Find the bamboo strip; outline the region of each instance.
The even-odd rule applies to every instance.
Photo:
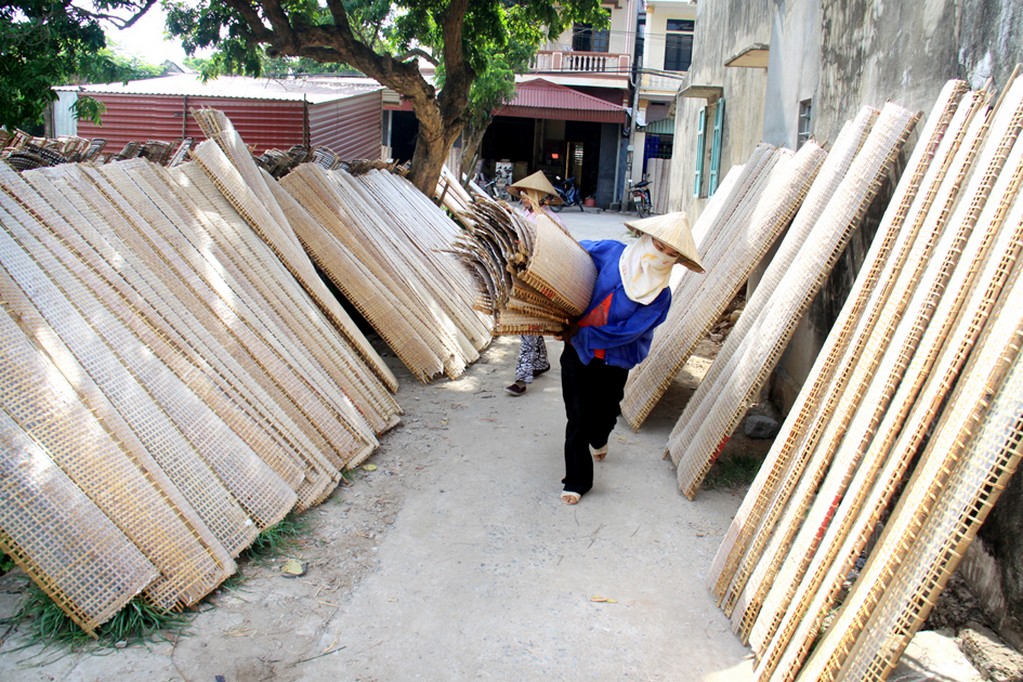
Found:
[[[939,145],[943,139],[953,140],[956,132],[945,136],[959,100],[968,88],[962,81],[949,81],[943,89],[927,121],[907,166],[907,170],[897,187],[850,294],[775,442],[725,536],[712,565],[710,574],[712,591],[719,598],[723,597],[756,530],[765,519],[770,505],[785,497],[783,482],[787,478],[797,478],[802,467],[797,455],[809,421],[819,408],[826,388],[837,368],[837,362],[852,335],[853,329],[863,313],[868,292],[877,289],[898,239],[909,240],[916,228],[910,212],[913,205],[926,209],[937,185],[930,168],[942,168],[948,155],[939,153]],[[907,223],[910,229],[902,229]]]
[[[736,354],[736,359],[718,358],[714,363],[725,362],[739,370],[736,374],[726,373],[724,382],[715,382],[725,393],[716,397],[712,413],[690,441],[686,439],[686,417],[699,411],[701,403],[694,394],[669,441],[673,459],[679,462],[679,484],[684,493],[691,498],[719,452],[719,444],[729,436],[742,417],[748,403],[763,385],[796,325],[844,248],[853,230],[860,222],[879,191],[917,120],[916,116],[893,104],[887,104],[852,166],[847,181],[842,184],[799,252],[798,264],[780,274],[777,289],[765,308],[771,311],[758,317]],[[701,390],[708,382],[701,382]]]
[[[843,433],[853,410],[862,402],[867,385],[876,372],[883,344],[871,343],[872,335],[879,329],[884,330],[878,338],[889,339],[894,332],[894,326],[922,275],[926,257],[933,249],[947,221],[949,209],[957,197],[980,140],[982,126],[970,121],[979,101],[969,98],[961,111],[956,128],[966,138],[948,137],[948,148],[956,153],[943,153],[951,165],[934,169],[935,178],[925,185],[937,188],[937,194],[925,197],[926,210],[917,210],[906,223],[910,227],[896,232],[898,239],[878,281],[879,285],[863,291],[869,298],[849,340],[842,349],[841,358],[828,363],[841,370],[831,377],[825,396],[810,425],[805,429],[796,461],[806,462],[810,469],[801,476],[787,479],[783,493],[754,538],[730,589],[726,603],[736,607],[735,614],[746,629],[756,618],[758,598],[774,569],[770,562],[758,562],[762,554],[774,554],[785,545],[787,533],[776,533],[770,542],[773,549],[764,550],[776,526],[789,527],[812,497],[830,461],[827,451],[834,448],[833,442]],[[925,224],[929,229],[918,230]],[[959,139],[966,139],[960,147]]]
[[[790,670],[803,660],[814,632],[812,622],[821,622],[857,558],[861,555],[911,462],[924,443],[986,321],[993,315],[993,307],[1010,277],[1018,274],[1017,264],[1023,242],[1023,201],[1016,200],[1023,180],[1023,144],[1016,144],[970,239],[957,263],[940,263],[940,267],[956,267],[946,287],[934,304],[936,310],[896,395],[850,484],[840,507],[832,510],[835,519],[814,555],[808,575],[793,598],[798,607],[789,609],[785,615],[787,626],[776,639],[775,650],[786,649],[777,666],[782,670]],[[818,524],[812,511],[802,532]],[[803,631],[799,640],[789,642],[796,625]],[[767,675],[773,657],[768,653],[763,668]],[[790,553],[799,556],[801,544],[797,541]],[[776,580],[772,592],[778,591],[784,580]],[[1005,215],[1015,199],[1013,214]],[[827,500],[831,490],[819,496]],[[810,595],[814,595],[814,603],[808,606]],[[792,561],[784,567],[791,571]]]

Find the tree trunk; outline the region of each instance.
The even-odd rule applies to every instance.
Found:
[[[480,151],[482,140],[489,125],[490,121],[489,119],[486,124],[478,128],[470,124],[463,129],[462,142],[461,172],[465,179],[463,185],[467,186],[469,181],[475,178],[475,169],[480,157]]]

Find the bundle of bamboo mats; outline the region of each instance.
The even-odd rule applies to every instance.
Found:
[[[1020,388],[1023,323],[1020,255],[1023,244],[1023,142],[1023,83],[1013,79],[996,102],[988,92],[969,91],[964,82],[950,82],[938,98],[892,198],[853,289],[775,443],[725,537],[711,570],[710,585],[740,635],[755,650],[757,679],[885,679],[920,625],[1023,455]]]
[[[454,242],[453,251],[461,257],[475,276],[479,294],[473,307],[494,317],[494,335],[516,334],[553,335],[561,332],[570,319],[580,316],[588,307],[596,279],[596,269],[588,253],[563,227],[541,211],[529,220],[503,202],[494,201],[483,195],[477,195],[460,216],[467,231]]]
[[[420,345],[428,359],[401,357],[419,379],[458,374],[491,338],[489,317],[472,311],[476,283],[449,249],[460,228],[407,182],[389,173],[374,170],[356,178],[342,171],[304,171],[326,186],[309,206],[258,168],[228,120],[209,110],[197,116],[211,138],[196,149],[190,162],[169,170],[141,159],[94,167],[70,164],[20,173],[0,164],[0,280],[5,348],[0,396],[0,470],[0,545],[85,631],[91,633],[137,595],[167,610],[195,604],[235,571],[234,559],[266,528],[323,500],[335,490],[344,468],[360,464],[379,445],[376,437],[398,423],[397,379],[317,273],[318,264],[382,332],[400,323],[411,326],[407,336],[382,336],[395,350]]]

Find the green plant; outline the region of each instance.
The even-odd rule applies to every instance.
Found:
[[[735,454],[720,458],[712,467],[704,480],[702,487],[706,489],[725,489],[749,485],[754,479],[762,463],[762,458],[758,456]]]
[[[95,641],[86,633],[39,587],[33,584],[28,587],[25,600],[20,609],[3,623],[26,628],[31,644],[63,644],[74,648]],[[190,622],[191,614],[168,611],[156,607],[140,598],[135,598],[109,620],[97,629],[96,642],[103,646],[112,646],[143,641],[162,631],[174,629],[180,630]]]
[[[285,519],[261,532],[246,551],[245,556],[253,562],[262,562],[280,556],[296,546],[301,535],[305,533],[308,525],[306,521],[290,513]]]

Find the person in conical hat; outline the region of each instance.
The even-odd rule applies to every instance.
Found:
[[[556,222],[564,229],[564,224],[555,216],[545,209],[543,205],[561,201],[555,190],[542,171],[538,171],[508,186],[508,192],[520,199],[521,205],[517,212],[535,222],[541,214]],[[541,335],[522,335],[520,342],[520,347],[514,382],[505,388],[506,392],[513,397],[523,396],[535,377],[548,371],[551,368],[545,342]]]
[[[526,197],[537,207],[544,205],[557,205],[563,203],[556,190],[541,170],[536,172],[517,181],[508,186],[508,192],[521,200]]]
[[[666,319],[671,301],[671,292],[668,285],[673,267],[680,264],[700,274],[705,271],[685,215],[679,212],[624,223],[640,235],[628,244],[616,240],[580,241],[592,258],[598,273],[590,304],[582,316],[570,324],[558,338],[565,342],[561,360],[561,379],[567,419],[564,453],[566,468],[561,499],[565,504],[576,504],[593,485],[594,461],[603,461],[608,453],[608,440],[617,420],[629,371],[647,356],[655,328]]]

